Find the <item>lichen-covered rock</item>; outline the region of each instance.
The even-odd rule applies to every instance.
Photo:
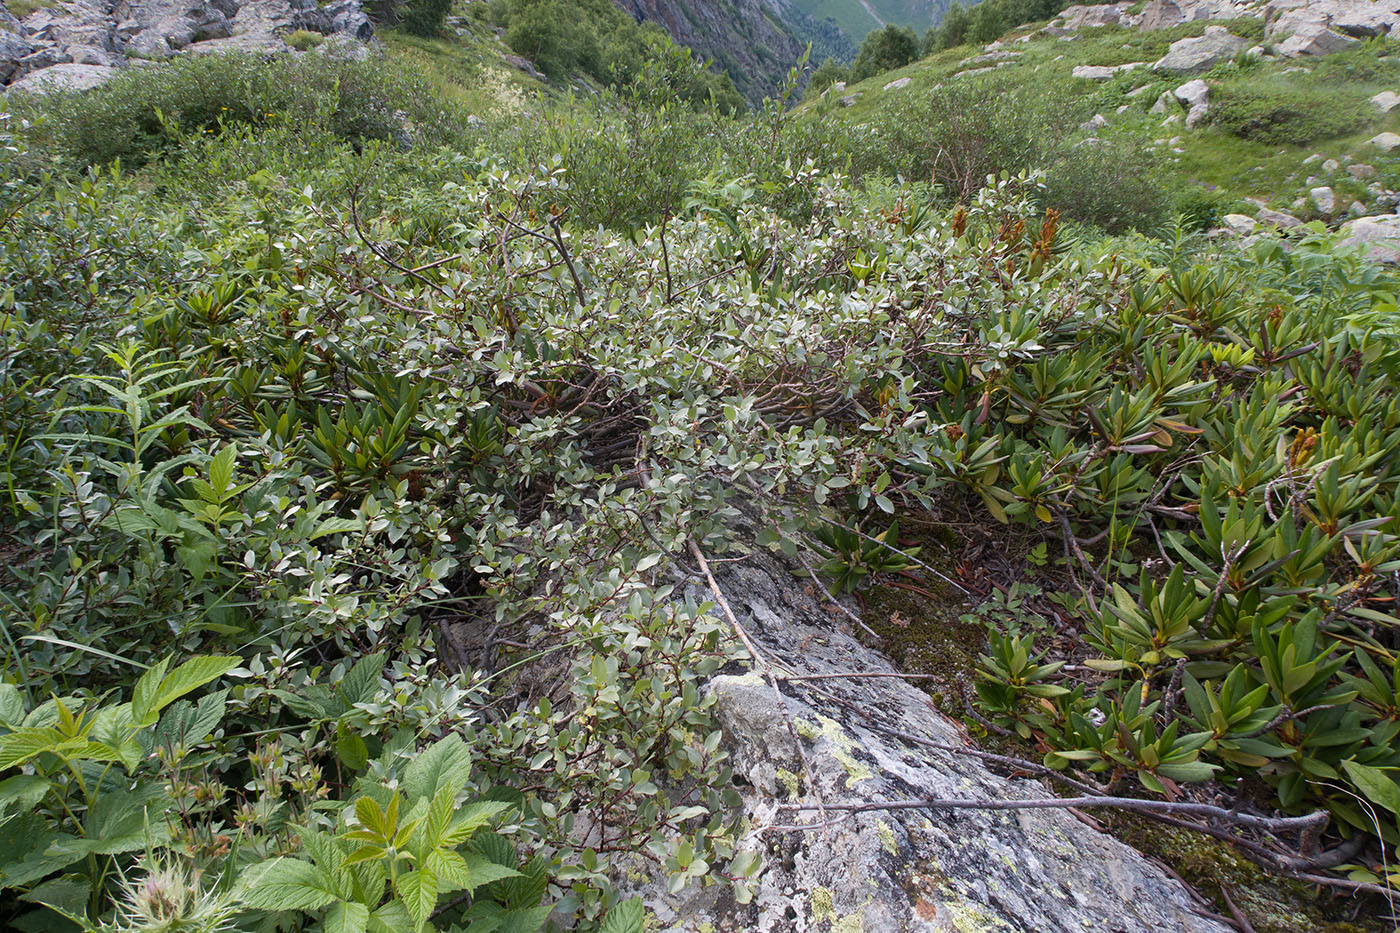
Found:
[[[624,882],[643,897],[662,931],[773,933],[856,931],[863,933],[952,933],[956,931],[1033,931],[1047,933],[1225,933],[1228,928],[1196,912],[1185,888],[1135,851],[1063,811],[903,810],[841,814],[782,810],[780,804],[826,805],[927,797],[1011,799],[1047,796],[1048,790],[1033,780],[999,777],[973,758],[894,737],[894,731],[952,747],[971,745],[959,725],[939,714],[922,691],[896,678],[780,681],[781,699],[758,671],[718,675],[710,681],[751,833],[746,846],[761,850],[764,864],[752,902],[740,905],[723,885],[669,893],[662,880]],[[848,634],[816,588],[771,554],[762,552],[715,570],[724,595],[763,652],[805,673],[892,672],[886,659]],[[688,598],[713,601],[702,582],[677,581]],[[833,824],[806,831],[764,829],[803,821]]]

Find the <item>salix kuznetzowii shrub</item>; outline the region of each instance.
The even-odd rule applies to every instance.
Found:
[[[45,635],[14,655],[37,682],[92,676],[89,646],[102,643],[145,663],[181,645],[222,646],[248,654],[238,716],[274,720],[273,732],[215,757],[247,756],[257,794],[233,809],[262,857],[293,857],[300,829],[339,834],[313,802],[334,768],[341,786],[400,774],[385,754],[461,734],[484,786],[532,788],[509,832],[525,855],[544,857],[563,908],[593,921],[615,909],[608,879],[625,851],[677,886],[735,876],[748,883],[760,866],[739,842],[724,795],[724,756],[703,679],[734,652],[716,616],[677,590],[669,555],[727,548],[742,499],[773,498],[778,545],[795,549],[825,500],[882,514],[962,497],[994,522],[1024,521],[1069,545],[1066,571],[1123,588],[1122,614],[1094,615],[1108,663],[1133,636],[1135,665],[1088,685],[1047,673],[1037,721],[1011,709],[1067,768],[1075,763],[1154,792],[1259,758],[1291,807],[1321,802],[1363,832],[1360,810],[1329,788],[1348,774],[1392,776],[1394,716],[1356,650],[1388,670],[1386,578],[1395,499],[1393,403],[1381,389],[1356,399],[1322,370],[1344,368],[1368,386],[1394,374],[1393,286],[1319,240],[1285,255],[1260,247],[1248,276],[1155,267],[1126,255],[1055,244],[1032,177],[995,179],[943,222],[909,225],[809,163],[782,169],[810,209],[778,215],[744,183],[695,185],[665,235],[624,236],[558,219],[568,174],[474,161],[448,184],[441,177],[351,205],[342,182],[378,163],[345,158],[287,184],[272,171],[239,188],[203,187],[219,206],[197,225],[159,220],[179,249],[136,250],[93,290],[70,264],[44,259],[27,281],[10,274],[24,310],[85,328],[56,330],[70,396],[24,416],[25,450],[38,458],[16,483],[21,521],[41,547],[7,574],[6,599],[25,608],[11,635]],[[357,417],[403,401],[399,385],[423,386],[407,430],[364,475],[342,475],[311,452],[320,411]],[[191,544],[103,525],[102,515],[143,505],[219,517],[220,545],[203,569],[163,550]],[[127,182],[108,174],[76,192],[57,181],[54,205],[141,219]],[[309,689],[316,666],[353,685],[355,661],[385,653],[396,675],[356,701]],[[29,254],[68,256],[74,233],[25,214]],[[455,659],[469,668],[448,689],[429,684],[466,631],[505,632]],[[137,387],[141,423],[144,434],[112,399]],[[190,268],[219,270],[241,297],[205,279],[188,286]],[[617,814],[581,840],[579,813]],[[1257,737],[1253,720],[1275,705],[1285,718]],[[1231,709],[1223,735],[1206,692]],[[213,474],[219,456],[233,459],[226,485]],[[156,290],[146,276],[164,263],[172,272]],[[552,658],[568,675],[532,678]],[[152,437],[135,459],[120,445]]]

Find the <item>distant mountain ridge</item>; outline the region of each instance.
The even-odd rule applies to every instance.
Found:
[[[690,48],[730,74],[740,92],[753,103],[775,92],[810,42],[813,62],[818,63],[829,56],[845,62],[855,57],[856,43],[831,19],[818,19],[802,8],[800,0],[615,0],[618,6],[639,21],[655,22],[677,42]],[[878,0],[884,3],[897,3],[901,0]],[[940,2],[944,0],[915,0],[915,2]],[[842,0],[855,4],[860,0]]]

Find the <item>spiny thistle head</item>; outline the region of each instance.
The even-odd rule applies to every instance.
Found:
[[[103,928],[116,933],[212,933],[227,929],[237,909],[232,899],[225,895],[205,891],[201,886],[199,874],[181,865],[154,859],[146,867],[145,876],[125,883],[114,926]]]

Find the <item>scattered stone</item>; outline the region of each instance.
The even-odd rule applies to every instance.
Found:
[[[1146,62],[1134,62],[1111,66],[1090,66],[1086,65],[1076,66],[1072,71],[1073,77],[1099,81],[1107,80],[1120,72],[1130,71],[1143,66]]]
[[[1222,219],[1229,231],[1237,235],[1245,235],[1253,232],[1257,225],[1256,220],[1248,215],[1235,213],[1225,215]]]
[[[1303,159],[1302,164],[1307,165],[1322,161],[1323,157],[1321,154],[1315,153]]]
[[[1157,114],[1163,114],[1168,112],[1173,106],[1174,102],[1174,98],[1170,92],[1162,92],[1154,103],[1150,109],[1150,113]]]
[[[1393,265],[1400,264],[1400,215],[1379,215],[1359,218],[1344,225],[1342,231],[1345,235],[1339,245],[1364,248],[1364,253],[1371,260]]]
[[[1355,217],[1360,217],[1367,214],[1367,208],[1359,201],[1355,201],[1350,204],[1347,212],[1348,216]]]
[[[1201,37],[1181,39],[1171,44],[1167,53],[1152,66],[1155,70],[1172,72],[1178,74],[1189,74],[1204,71],[1233,58],[1246,46],[1246,40],[1229,33],[1223,26],[1208,26]]]
[[[1310,189],[1309,196],[1313,204],[1321,213],[1331,215],[1336,206],[1336,199],[1332,188],[1328,186],[1318,186]]]
[[[1290,214],[1265,208],[1261,208],[1258,212],[1257,220],[1262,224],[1272,225],[1284,229],[1292,229],[1302,225],[1302,221],[1296,217]]]
[[[1372,165],[1364,163],[1355,163],[1347,167],[1346,172],[1352,177],[1359,180],[1369,178],[1376,174],[1376,169]]]
[[[1338,161],[1334,159],[1329,159],[1323,162],[1321,167],[1324,172],[1331,173],[1335,173],[1341,167]]]
[[[1075,78],[1099,81],[1107,81],[1115,74],[1111,67],[1103,66],[1079,65],[1073,68],[1071,75]]]
[[[1189,128],[1194,128],[1204,120],[1208,112],[1209,94],[1209,89],[1205,81],[1197,78],[1180,86],[1173,92],[1176,100],[1189,109],[1184,123]]]
[[[1080,130],[1093,131],[1107,126],[1108,121],[1104,115],[1097,112],[1094,116],[1080,125]]]
[[[1368,141],[1371,145],[1385,152],[1388,152],[1400,145],[1400,136],[1392,132],[1384,132],[1373,137]]]
[[[1383,113],[1388,113],[1398,105],[1400,105],[1400,94],[1387,90],[1372,96],[1369,100],[1377,109]]]
[[[841,97],[840,102],[842,107],[848,108],[852,106],[857,102],[859,95],[848,95]]]
[[[887,91],[892,90],[906,88],[912,81],[911,76],[905,76],[894,80],[884,85],[883,90]]]

